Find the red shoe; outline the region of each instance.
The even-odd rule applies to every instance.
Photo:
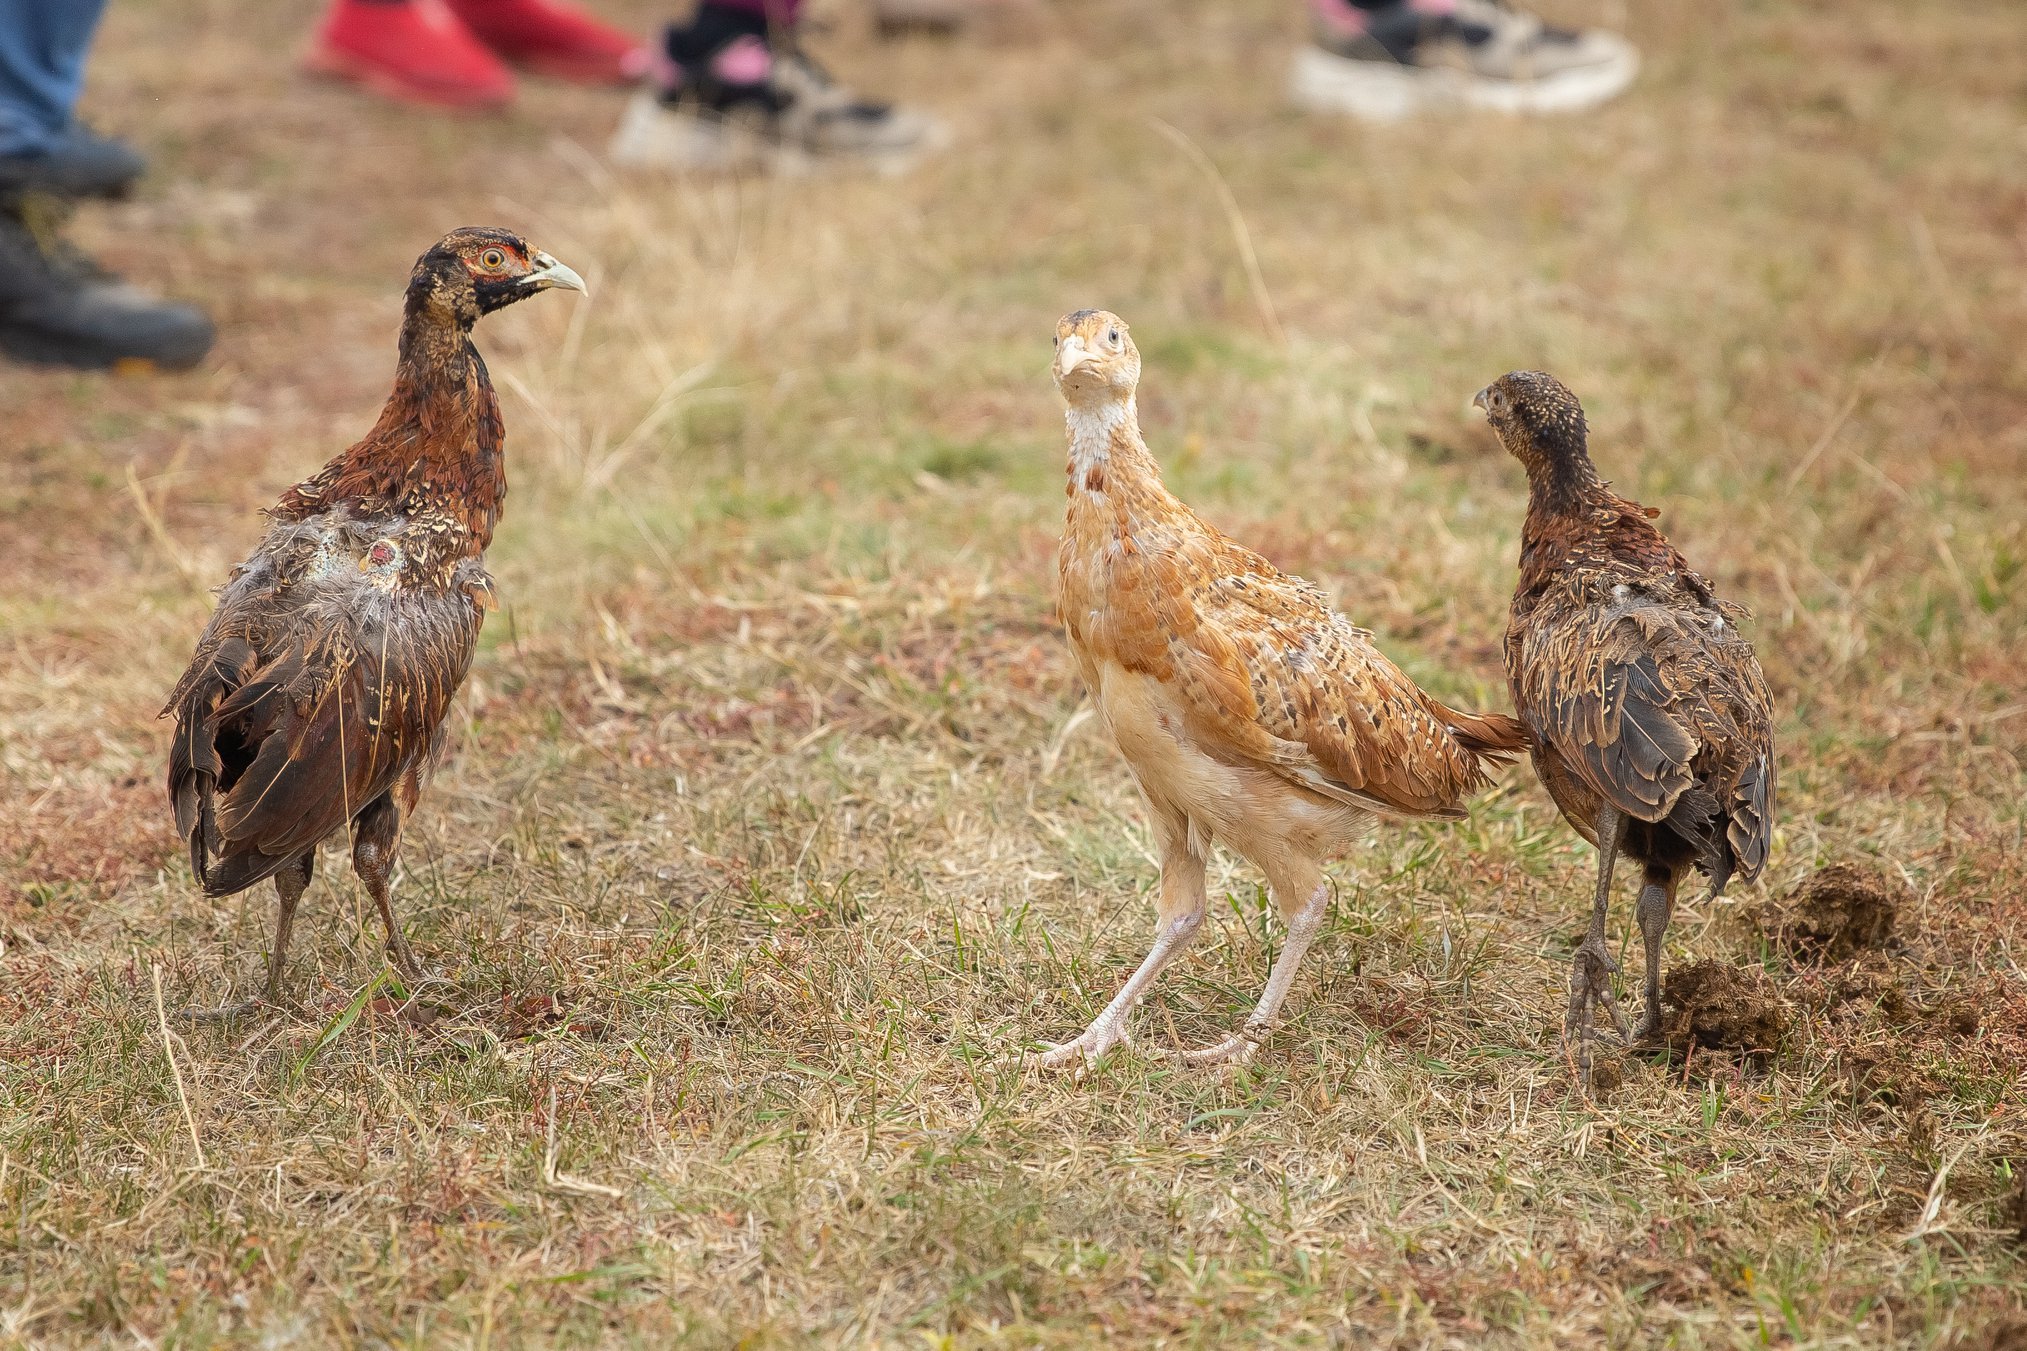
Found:
[[[479,38],[504,58],[538,73],[583,83],[622,84],[638,81],[647,68],[647,50],[636,38],[595,20],[559,0],[447,0],[455,14]]]
[[[515,94],[512,73],[438,0],[332,0],[305,64],[313,72],[350,80],[393,98],[459,108],[487,108],[507,104]]]

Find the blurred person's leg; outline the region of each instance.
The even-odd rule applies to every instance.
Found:
[[[1595,106],[1623,92],[1638,71],[1638,52],[1622,36],[1599,29],[1574,30],[1555,27],[1500,0],[1308,0],[1313,42],[1298,55],[1292,82],[1293,96],[1303,106],[1376,120],[1390,120],[1441,107],[1476,106],[1511,112],[1575,111]]]
[[[194,307],[160,300],[122,282],[65,241],[60,230],[70,209],[66,199],[118,191],[140,172],[139,157],[78,127],[72,113],[82,85],[85,59],[104,0],[0,0],[0,352],[18,360],[97,368],[131,362],[183,368],[200,360],[214,338],[209,318]]]
[[[798,39],[799,0],[703,0],[688,23],[669,25],[654,56],[652,84],[630,106],[610,150],[618,163],[661,169],[718,169],[757,165],[793,168],[828,161],[859,162],[884,170],[900,170],[944,138],[939,123],[920,112],[862,99],[837,83],[803,49]]]
[[[71,116],[82,85],[85,57],[105,0],[0,0],[0,194],[37,190],[73,197],[118,195],[145,170],[143,157],[121,142],[96,135]]]
[[[514,83],[506,61],[542,74],[587,83],[629,83],[646,71],[647,57],[643,45],[627,33],[599,22],[563,0],[331,0],[307,60],[311,70],[355,81],[391,97],[446,106],[483,108],[502,105],[513,97]]]
[[[82,88],[85,56],[104,7],[104,0],[0,0],[0,153],[11,154],[44,148],[67,123]]]

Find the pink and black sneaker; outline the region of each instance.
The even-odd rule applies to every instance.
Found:
[[[648,85],[631,103],[609,149],[614,161],[625,166],[671,170],[766,168],[797,171],[832,163],[856,163],[888,172],[899,172],[945,140],[942,126],[927,114],[861,99],[836,83],[795,44],[792,33],[770,32],[763,14],[706,1],[689,27],[670,27],[656,56]]]
[[[1292,97],[1303,107],[1384,122],[1443,108],[1478,107],[1516,113],[1583,111],[1616,97],[1633,81],[1639,66],[1638,51],[1622,36],[1600,29],[1573,30],[1554,27],[1499,0],[1399,0],[1369,7],[1346,0],[1310,0],[1313,42],[1297,56],[1291,84]]]

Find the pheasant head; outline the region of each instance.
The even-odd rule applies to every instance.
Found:
[[[1141,370],[1140,356],[1131,339],[1126,322],[1107,310],[1086,309],[1067,314],[1057,323],[1054,374],[1059,389],[1072,410],[1089,409],[1131,401]]]
[[[1472,402],[1481,409],[1506,450],[1523,464],[1533,492],[1543,501],[1563,501],[1598,480],[1587,450],[1587,422],[1579,400],[1559,379],[1538,371],[1515,371],[1503,376],[1477,393]]]
[[[465,227],[447,234],[418,259],[409,282],[406,305],[409,317],[468,332],[480,317],[550,288],[584,291],[586,286],[576,272],[512,232],[494,227]]]

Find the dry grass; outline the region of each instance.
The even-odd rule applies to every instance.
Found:
[[[1,371],[10,426],[0,477],[0,1344],[204,1345],[868,1344],[1993,1345],[2021,1302],[2027,982],[2022,977],[2027,378],[2018,13],[1994,3],[1631,7],[1650,67],[1631,98],[1577,122],[1458,120],[1377,132],[1287,112],[1278,87],[1300,20],[1281,0],[1058,7],[1018,43],[874,46],[848,22],[829,47],[845,72],[954,111],[963,148],[902,182],[622,182],[598,166],[612,100],[538,84],[505,122],[416,118],[293,77],[303,6],[136,0],[113,7],[91,102],[159,158],[149,196],[84,224],[119,265],[214,306],[227,336],[203,373],[147,382]],[[1023,1075],[1007,1053],[1081,1027],[1143,951],[1153,870],[1127,776],[1089,724],[1048,614],[1061,428],[1043,370],[1055,315],[1094,302],[1126,313],[1147,351],[1146,423],[1179,488],[1218,520],[1329,587],[1418,674],[1457,700],[1502,700],[1497,649],[1522,502],[1518,472],[1462,412],[1468,392],[1515,364],[1555,369],[1588,400],[1599,458],[1731,595],[1750,603],[1783,713],[1783,817],[1768,887],[1683,908],[1669,958],[1760,963],[1793,1017],[1778,1055],[1631,1059],[1595,1105],[1573,1092],[1553,1032],[1592,859],[1518,771],[1460,828],[1391,832],[1342,866],[1329,927],[1273,1040],[1252,1069],[1204,1076],[1124,1052],[1079,1083]],[[515,488],[493,562],[505,596],[458,717],[457,749],[412,831],[401,899],[416,945],[444,968],[443,1017],[402,1022],[358,888],[327,856],[290,969],[299,1011],[164,1044],[150,984],[207,1003],[256,979],[271,899],[202,902],[165,827],[154,711],[262,504],[365,426],[386,388],[399,278],[422,242],[473,219],[511,222],[591,277],[595,300],[526,305],[481,335],[507,403]],[[1213,935],[1142,1011],[1143,1041],[1202,1040],[1242,1016],[1277,941],[1249,871],[1227,868]],[[1814,968],[1745,920],[1829,860],[1865,860],[1909,884],[1892,946]],[[1201,146],[1242,208],[1286,342],[1272,335],[1211,185],[1154,118]]]

